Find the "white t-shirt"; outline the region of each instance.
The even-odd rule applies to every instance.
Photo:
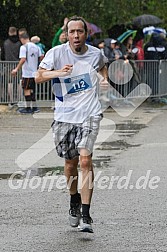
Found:
[[[39,47],[33,43],[31,42],[26,43],[26,44],[21,46],[20,49],[19,58],[26,58],[26,60],[24,64],[22,66],[22,77],[27,78],[31,78],[35,77],[35,73],[37,72],[38,64],[40,55],[41,57],[41,52]]]
[[[53,91],[55,95],[55,113],[54,117],[56,121],[66,122],[71,123],[81,123],[91,116],[96,115],[101,113],[101,105],[98,98],[98,89],[99,81],[97,73],[105,64],[107,60],[105,56],[102,55],[100,50],[92,46],[88,45],[88,50],[84,54],[80,55],[73,53],[69,45],[69,41],[68,43],[52,48],[46,53],[45,57],[40,64],[40,67],[49,70],[57,69],[61,69],[64,65],[69,64],[73,64],[73,69],[72,74],[63,78],[55,78],[53,81]]]

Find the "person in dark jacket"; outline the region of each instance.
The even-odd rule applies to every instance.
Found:
[[[104,54],[108,59],[109,63],[111,63],[113,61],[112,56],[112,52],[113,50],[111,46],[111,38],[108,38],[104,39]]]
[[[145,59],[148,60],[160,60],[167,59],[167,44],[162,37],[158,34],[157,33],[153,33],[151,37],[149,42],[144,46],[144,51]]]
[[[19,61],[19,52],[21,44],[21,43],[19,40],[17,33],[17,28],[15,27],[9,27],[8,34],[8,38],[5,40],[3,45],[1,49],[1,60],[4,61],[11,61],[16,62],[14,61]],[[8,86],[8,94],[6,94],[4,93],[3,101],[4,100],[8,100],[9,97],[9,106],[12,105],[13,105],[14,99],[14,95],[16,95],[17,91],[16,89],[18,88],[16,84],[16,78],[11,76],[10,73],[13,66],[10,65],[12,64],[7,63],[5,69],[5,73],[6,83]],[[7,99],[6,98],[7,95]],[[5,91],[5,88],[4,89]]]
[[[149,60],[151,62],[146,62],[147,66],[147,72],[148,70],[147,79],[147,85],[148,83],[152,90],[152,95],[158,95],[160,91],[159,86],[160,85],[159,80],[159,76],[160,72],[162,75],[164,70],[163,67],[161,70],[161,68],[164,63],[159,61],[164,60],[166,60],[167,58],[167,46],[166,42],[160,34],[154,33],[153,33],[151,37],[149,42],[144,46],[144,52],[145,60]]]
[[[9,36],[8,37],[4,42],[3,46],[2,47],[1,56],[1,60],[10,61],[18,61],[19,59],[19,52],[21,44],[17,35],[17,31],[16,27],[10,27],[8,33]]]

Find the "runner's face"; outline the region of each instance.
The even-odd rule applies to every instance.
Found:
[[[85,47],[85,42],[87,38],[87,33],[85,32],[84,25],[82,21],[70,21],[68,24],[68,38],[70,45],[71,48],[74,53],[76,52],[77,53],[84,51]]]

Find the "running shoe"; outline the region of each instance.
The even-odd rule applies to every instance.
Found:
[[[32,109],[30,108],[22,108],[24,109],[19,109],[18,112],[22,114],[32,114]]]
[[[81,208],[81,203],[71,203],[70,205],[69,216],[70,226],[73,227],[77,227],[79,224],[81,216],[81,210],[80,212]]]
[[[92,225],[93,221],[91,217],[89,216],[82,216],[80,220],[80,224],[78,226],[79,231],[84,232],[93,233]]]
[[[37,107],[33,107],[32,109],[33,113],[39,113],[40,111],[41,110]]]

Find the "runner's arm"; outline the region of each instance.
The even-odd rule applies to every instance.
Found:
[[[97,72],[101,75],[102,75],[103,79],[104,80],[108,81],[108,73],[107,68],[108,67],[104,66]]]
[[[14,68],[11,72],[11,74],[15,76],[20,68],[21,68],[24,63],[25,63],[26,59],[27,58],[21,58],[18,64],[15,69]]]
[[[43,68],[39,68],[36,74],[35,75],[35,81],[36,83],[40,83],[43,82],[48,81],[54,78],[67,76],[67,75],[71,74],[72,70],[72,65],[65,65],[62,69],[58,70],[48,70]]]
[[[104,66],[97,72],[100,74],[100,83],[99,83],[102,89],[108,89],[109,85],[108,78],[108,73],[107,68],[108,67]]]

